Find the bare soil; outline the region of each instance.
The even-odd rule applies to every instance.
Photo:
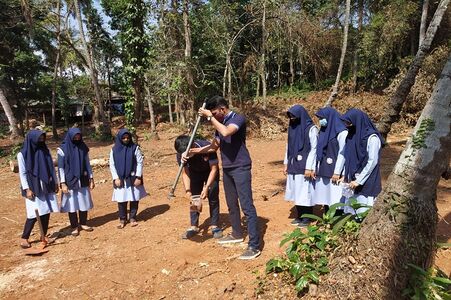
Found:
[[[18,244],[25,219],[24,200],[19,196],[19,176],[11,172],[4,161],[0,170],[0,178],[2,194],[0,217],[0,299],[30,298],[35,299],[70,298],[84,299],[99,298],[195,299],[256,299],[255,289],[258,285],[257,276],[264,273],[265,263],[271,258],[284,252],[278,245],[284,233],[293,229],[290,223],[292,205],[283,198],[285,181],[282,171],[282,161],[286,143],[284,134],[273,140],[252,138],[247,143],[253,162],[253,182],[254,200],[259,217],[260,231],[264,241],[262,256],[249,262],[236,259],[245,248],[247,242],[231,247],[224,247],[217,244],[208,231],[208,204],[204,203],[204,211],[201,215],[202,233],[191,240],[182,240],[180,236],[189,225],[189,202],[184,198],[180,185],[176,192],[177,197],[169,201],[166,196],[177,172],[173,147],[174,138],[180,133],[175,127],[161,131],[159,140],[139,140],[145,156],[144,182],[149,195],[140,202],[138,227],[127,226],[121,230],[117,229],[117,205],[111,201],[112,190],[111,177],[108,168],[94,169],[96,188],[92,191],[95,207],[89,214],[89,224],[95,228],[93,232],[82,231],[79,237],[70,236],[69,222],[66,214],[52,213],[49,232],[57,238],[56,244],[49,246],[50,251],[42,256],[34,257],[25,256]],[[442,180],[438,188],[437,204],[440,216],[437,240],[443,242],[451,242],[451,183]],[[385,181],[403,148],[405,135],[398,134],[389,140],[391,144],[383,150],[382,161],[383,177]],[[91,158],[107,158],[112,143],[89,142]],[[447,274],[451,274],[451,250],[439,250],[436,264]],[[220,220],[226,234],[231,231],[223,192],[221,184],[221,213]],[[37,240],[39,235],[37,225],[31,240]],[[50,143],[53,155],[58,144]]]

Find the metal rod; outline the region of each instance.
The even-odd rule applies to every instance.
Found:
[[[170,200],[171,198],[175,196],[174,193],[185,164],[184,162],[181,162],[179,169],[174,182],[168,195],[168,199]],[[201,116],[199,114],[198,116],[195,125],[191,134],[189,142],[187,146],[186,151],[189,151],[194,140],[195,135],[199,126],[201,120]],[[202,105],[202,109],[204,109],[206,105],[205,101]]]

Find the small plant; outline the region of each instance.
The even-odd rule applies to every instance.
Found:
[[[415,300],[424,300],[433,299],[442,300],[451,299],[451,280],[443,272],[439,270],[434,268],[429,268],[427,271],[417,266],[412,264],[408,264],[412,271],[408,287],[403,290],[403,295]]]
[[[283,239],[279,245],[282,246],[289,243],[285,257],[274,258],[268,261],[266,265],[266,272],[288,272],[294,280],[296,290],[300,293],[304,291],[310,283],[318,284],[320,276],[329,272],[328,263],[328,254],[338,246],[338,234],[342,232],[355,235],[361,226],[353,219],[354,215],[345,215],[337,216],[336,213],[337,208],[345,206],[345,204],[338,203],[331,206],[327,212],[323,214],[322,218],[315,215],[305,214],[300,217],[305,218],[309,218],[317,221],[316,225],[309,225],[306,232],[301,231],[301,229],[297,228]]]

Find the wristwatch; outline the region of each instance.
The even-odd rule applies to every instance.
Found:
[[[213,116],[208,116],[207,119],[209,121],[211,121],[212,117]]]

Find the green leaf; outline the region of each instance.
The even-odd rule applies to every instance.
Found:
[[[342,227],[347,221],[353,217],[353,215],[349,214],[350,215],[345,215],[342,219],[335,224],[333,228],[332,233],[335,235],[339,232]]]
[[[315,271],[310,271],[305,275],[308,277],[314,282],[317,283],[319,282],[319,274]]]
[[[323,219],[315,215],[311,214],[304,214],[300,217],[303,218],[309,218],[313,220],[315,220],[321,223],[324,223]]]
[[[308,280],[305,276],[301,276],[303,277],[300,277],[296,283],[296,290],[299,292],[305,289],[308,285]]]
[[[432,277],[432,281],[433,280],[440,283],[447,284],[451,284],[451,280],[447,278],[441,277]]]

